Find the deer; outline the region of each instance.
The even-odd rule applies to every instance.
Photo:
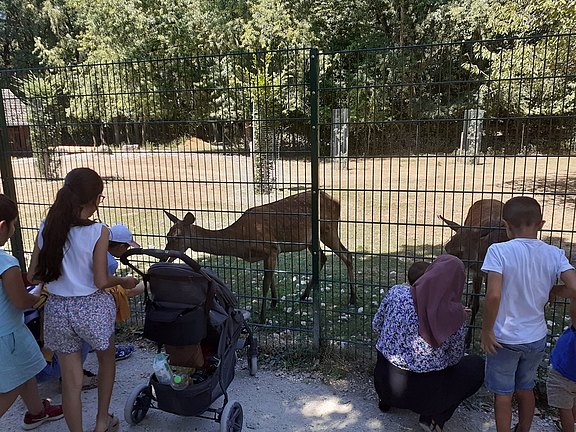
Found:
[[[507,236],[502,214],[503,203],[499,200],[489,199],[482,199],[473,203],[469,209],[466,217],[462,226],[439,215],[438,216],[449,227],[456,232],[444,246],[446,252],[461,259],[472,274],[472,284],[473,292],[470,319],[470,328],[466,337],[466,346],[470,346],[471,338],[471,328],[474,324],[479,307],[479,297],[482,285],[486,275],[481,270],[482,263],[485,257],[488,247],[492,244],[509,240]]]
[[[166,215],[174,225],[168,231],[166,249],[184,252],[188,249],[223,256],[235,256],[249,263],[264,261],[263,296],[260,312],[260,323],[266,323],[266,299],[270,288],[271,292],[271,307],[275,308],[277,304],[277,294],[274,278],[279,253],[300,251],[308,248],[312,254],[312,191],[306,191],[263,205],[247,209],[237,220],[227,227],[215,230],[207,229],[195,224],[196,218],[191,212],[187,213],[182,220],[165,210]],[[320,240],[337,255],[346,266],[350,290],[349,304],[356,305],[356,300],[352,255],[341,242],[338,232],[340,216],[340,203],[321,190],[319,194],[320,212]],[[309,281],[299,300],[305,300],[309,298],[311,287],[311,281]],[[325,264],[328,258],[320,249],[320,270]]]

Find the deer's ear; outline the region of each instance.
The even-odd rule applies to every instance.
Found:
[[[462,227],[456,223],[452,221],[448,220],[441,215],[438,215],[439,218],[445,222],[447,226],[451,228],[452,230],[457,231]]]
[[[506,229],[505,225],[502,222],[502,225],[498,226],[493,226],[480,230],[480,237],[491,236],[489,237],[495,241],[497,240],[495,239],[502,239],[507,238]],[[501,241],[503,240],[498,240]]]
[[[185,216],[183,220],[184,223],[190,225],[194,223],[195,221],[195,216],[190,212],[188,212]]]
[[[489,227],[487,228],[482,228],[479,232],[480,237],[484,237],[489,235],[493,233],[494,232],[498,231],[501,229],[498,227]]]
[[[174,223],[177,223],[181,221],[174,215],[165,210],[164,211],[165,213],[170,220],[171,221]]]

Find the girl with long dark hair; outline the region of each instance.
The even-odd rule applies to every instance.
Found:
[[[83,431],[81,393],[83,377],[81,350],[83,340],[90,344],[97,353],[98,363],[98,409],[94,432],[116,432],[119,427],[119,419],[108,413],[115,376],[114,326],[116,311],[114,300],[104,289],[118,284],[130,290],[138,282],[132,277],[109,276],[107,270],[107,251],[109,239],[109,231],[107,227],[90,219],[96,213],[103,198],[103,181],[96,172],[88,168],[75,168],[67,174],[63,186],[57,193],[56,198],[40,228],[31,261],[29,272],[37,281],[45,282],[50,295],[45,305],[44,328],[44,340],[47,347],[57,353],[62,369],[62,397],[65,420],[71,432]]]

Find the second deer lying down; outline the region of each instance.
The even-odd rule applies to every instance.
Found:
[[[266,296],[271,288],[272,300],[271,305],[275,308],[277,301],[277,293],[273,276],[278,260],[279,253],[300,251],[308,248],[312,253],[311,192],[307,191],[264,205],[248,209],[236,221],[226,228],[218,230],[206,229],[194,224],[195,216],[189,212],[182,221],[165,210],[167,215],[174,224],[168,232],[166,249],[176,250],[184,252],[189,248],[196,251],[218,255],[238,257],[249,262],[264,261],[263,298],[260,314],[260,322],[264,323],[266,316]],[[352,255],[340,241],[338,230],[340,215],[340,203],[325,193],[320,191],[320,240],[336,254],[346,264],[350,286],[350,304],[356,304],[356,297],[352,259]],[[309,297],[311,287],[309,282],[301,296],[302,300]],[[324,265],[327,259],[324,253],[320,249],[320,270]]]
[[[439,215],[439,216],[455,233],[445,245],[446,252],[461,259],[473,274],[473,288],[472,309],[470,325],[475,324],[475,318],[479,308],[479,296],[484,275],[480,270],[488,248],[491,244],[509,240],[508,239],[502,217],[503,204],[500,200],[484,199],[473,203],[462,226]],[[467,345],[472,337],[470,331],[467,338]]]

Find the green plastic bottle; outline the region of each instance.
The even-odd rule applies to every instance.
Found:
[[[170,384],[173,389],[176,390],[182,390],[188,387],[190,378],[187,374],[179,374],[173,373],[172,375],[172,379]]]

